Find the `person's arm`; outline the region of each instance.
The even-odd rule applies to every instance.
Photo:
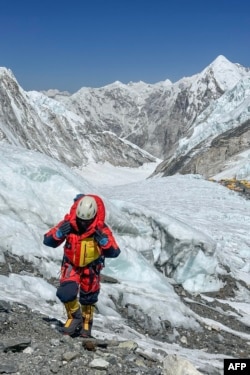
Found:
[[[107,258],[113,258],[118,257],[121,251],[109,227],[105,224],[104,224],[103,228],[96,228],[95,235],[94,233],[94,238],[98,244],[102,252],[102,255]]]
[[[71,230],[71,226],[69,221],[64,221],[59,222],[56,226],[50,229],[44,236],[43,244],[47,246],[55,248],[62,244],[64,241],[66,237],[70,232]]]

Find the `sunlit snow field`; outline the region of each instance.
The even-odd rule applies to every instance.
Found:
[[[250,286],[250,239],[249,235],[250,221],[250,202],[219,184],[207,181],[200,177],[193,175],[146,179],[155,170],[155,165],[151,164],[138,170],[126,168],[115,168],[107,164],[92,165],[79,172],[71,170],[62,164],[41,154],[1,144],[0,149],[1,170],[0,187],[0,236],[1,240],[0,257],[4,262],[3,252],[7,249],[10,253],[21,256],[39,266],[44,279],[27,274],[6,276],[0,275],[0,299],[22,302],[47,315],[65,321],[65,314],[62,304],[57,300],[55,288],[46,282],[45,278],[58,277],[63,248],[54,249],[45,247],[42,242],[45,231],[59,221],[69,209],[76,194],[81,192],[100,194],[105,200],[107,211],[107,222],[111,226],[121,248],[121,255],[116,259],[107,260],[104,273],[116,278],[120,283],[114,284],[103,284],[98,305],[99,313],[95,320],[93,333],[97,337],[118,337],[136,339],[140,346],[151,352],[153,348],[162,348],[168,353],[177,353],[199,365],[209,363],[213,358],[219,369],[222,365],[222,355],[213,355],[200,351],[184,349],[175,344],[161,343],[140,335],[127,326],[116,309],[111,297],[115,299],[121,298],[124,304],[129,303],[135,304],[152,317],[152,323],[157,327],[161,321],[167,319],[176,327],[181,326],[188,328],[199,329],[199,319],[181,302],[172,285],[175,282],[182,283],[186,289],[192,293],[199,293],[216,290],[223,286],[217,274],[226,272],[224,266],[230,267],[232,275]],[[250,325],[250,294],[248,289],[240,288],[236,299],[226,301],[241,313],[238,318],[243,320],[245,324]],[[171,271],[171,277],[166,277],[154,268],[155,263]],[[242,334],[250,343],[250,335]],[[53,301],[53,305],[47,303]]]

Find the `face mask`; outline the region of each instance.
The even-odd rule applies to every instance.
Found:
[[[84,233],[83,232],[87,231],[88,228],[92,223],[94,219],[88,220],[83,220],[77,217],[76,216],[76,221],[79,232],[80,232]]]

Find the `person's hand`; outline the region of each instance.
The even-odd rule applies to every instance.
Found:
[[[102,230],[96,229],[95,233],[94,234],[94,238],[97,243],[101,246],[105,246],[107,245],[109,240],[106,234],[101,231]]]
[[[71,226],[69,221],[64,221],[59,227],[56,232],[56,234],[57,238],[61,238],[66,236],[66,235],[70,233],[71,229]]]

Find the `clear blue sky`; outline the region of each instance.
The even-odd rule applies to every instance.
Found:
[[[24,90],[42,90],[53,89],[66,90],[72,93],[85,86],[92,87],[100,87],[118,80],[124,83],[141,81],[153,83],[168,79],[174,82],[185,76],[190,76],[201,71],[219,55],[223,55],[231,61],[250,68],[250,0],[97,0],[0,0],[0,66],[10,68]]]

